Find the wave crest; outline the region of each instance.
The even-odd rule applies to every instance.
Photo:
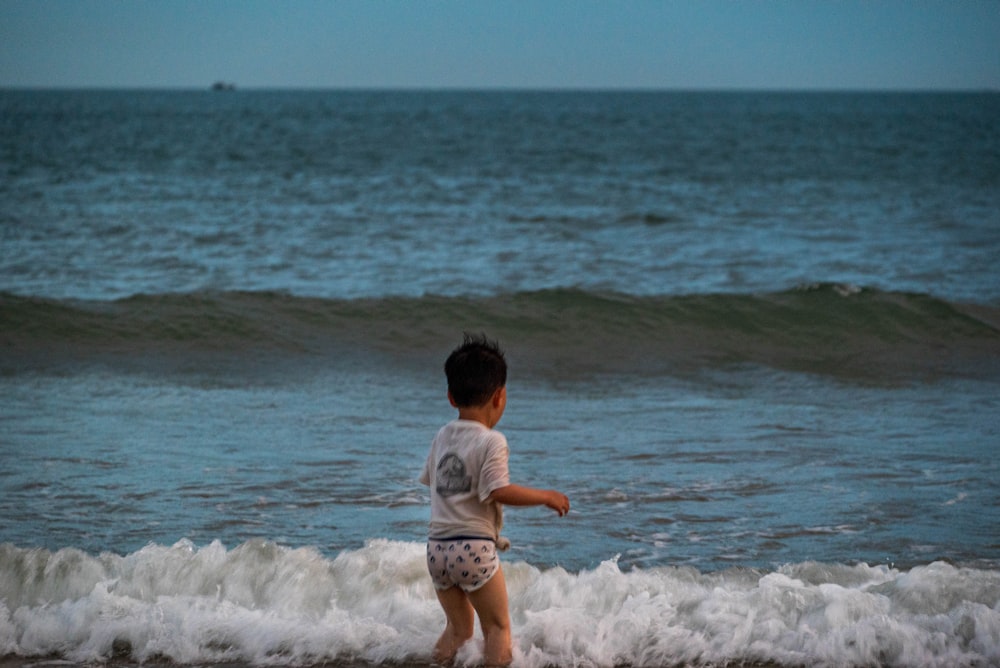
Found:
[[[560,289],[481,297],[397,297],[350,300],[321,299],[266,292],[240,292],[140,295],[112,302],[62,301],[0,294],[0,363],[8,372],[58,359],[62,364],[101,355],[121,358],[190,354],[208,357],[263,355],[273,361],[299,356],[327,359],[388,358],[395,362],[433,363],[466,331],[486,331],[507,343],[513,364],[526,372],[561,376],[601,373],[673,373],[714,366],[750,364],[847,377],[890,378],[952,373],[995,374],[1000,356],[1000,313],[994,308],[955,305],[928,295],[882,291],[837,284],[817,284],[764,295],[711,294],[670,296],[639,296]]]

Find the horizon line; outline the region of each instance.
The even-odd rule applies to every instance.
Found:
[[[204,85],[72,85],[65,84],[47,85],[12,85],[0,84],[0,91],[102,92],[208,92],[220,94],[246,92],[402,92],[425,93],[431,92],[470,93],[719,93],[745,94],[754,93],[777,94],[999,94],[1000,87],[957,88],[857,87],[735,87],[711,86],[700,87],[614,86],[525,86],[405,85],[399,86],[355,85],[305,86],[263,85],[242,86],[232,82],[219,81]],[[226,85],[224,89],[214,88],[219,83]]]

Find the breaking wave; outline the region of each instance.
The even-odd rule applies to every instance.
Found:
[[[330,558],[311,548],[293,549],[257,539],[228,549],[217,541],[200,548],[185,540],[172,546],[150,545],[132,554],[92,556],[70,547],[53,552],[0,544],[0,657],[56,657],[75,662],[118,660],[197,664],[235,662],[257,665],[299,665],[430,664],[430,650],[444,622],[425,570],[423,544],[376,539]],[[623,572],[614,560],[575,574],[558,567],[542,571],[524,562],[508,562],[506,568],[515,641],[515,666],[809,665],[976,666],[1000,662],[1000,571],[956,567],[940,561],[903,571],[886,566],[797,563],[769,572],[745,568],[705,574],[691,568],[660,567]],[[462,665],[477,662],[481,648],[473,641],[459,654]]]
[[[760,364],[785,369],[849,377],[911,377],[931,374],[995,372],[1000,353],[1000,311],[993,307],[956,305],[927,295],[892,292],[834,284],[818,284],[762,295],[715,294],[647,297],[564,289],[517,293],[490,297],[398,297],[346,300],[311,298],[271,292],[239,292],[139,295],[111,302],[59,300],[0,294],[0,364],[6,373],[55,361],[86,360],[99,355],[118,357],[182,354],[217,356],[265,353],[273,359],[301,355],[330,360],[369,355],[424,362],[437,359],[463,331],[486,331],[506,342],[519,372],[564,375],[595,373],[668,373],[719,365]]]

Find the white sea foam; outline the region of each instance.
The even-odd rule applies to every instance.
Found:
[[[257,540],[228,549],[218,542],[199,548],[184,540],[171,547],[152,545],[125,557],[107,554],[94,557],[70,548],[54,552],[0,545],[0,655],[59,655],[71,661],[98,661],[128,652],[132,660],[164,659],[177,663],[242,662],[259,665],[303,665],[328,661],[425,662],[444,621],[424,569],[422,544],[373,539],[363,548],[328,558],[313,549],[292,549]],[[575,574],[558,568],[542,571],[524,562],[508,561],[506,567],[515,639],[515,664],[525,666],[700,665],[763,662],[794,665],[980,666],[1000,664],[1000,572],[934,563],[904,571],[882,566],[800,563],[767,573],[743,568],[709,574],[686,568],[655,568],[622,572],[614,560]],[[479,645],[471,642],[458,657],[468,664],[478,660]]]

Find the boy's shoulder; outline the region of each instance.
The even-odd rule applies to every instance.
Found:
[[[488,444],[494,442],[500,442],[506,445],[506,438],[503,433],[480,422],[473,420],[455,419],[445,424],[439,429],[436,440],[445,440],[453,443],[464,442],[471,444]]]
[[[485,433],[499,433],[479,421],[457,418],[445,424],[439,429],[438,433],[442,435],[448,434],[457,437],[477,437]]]

